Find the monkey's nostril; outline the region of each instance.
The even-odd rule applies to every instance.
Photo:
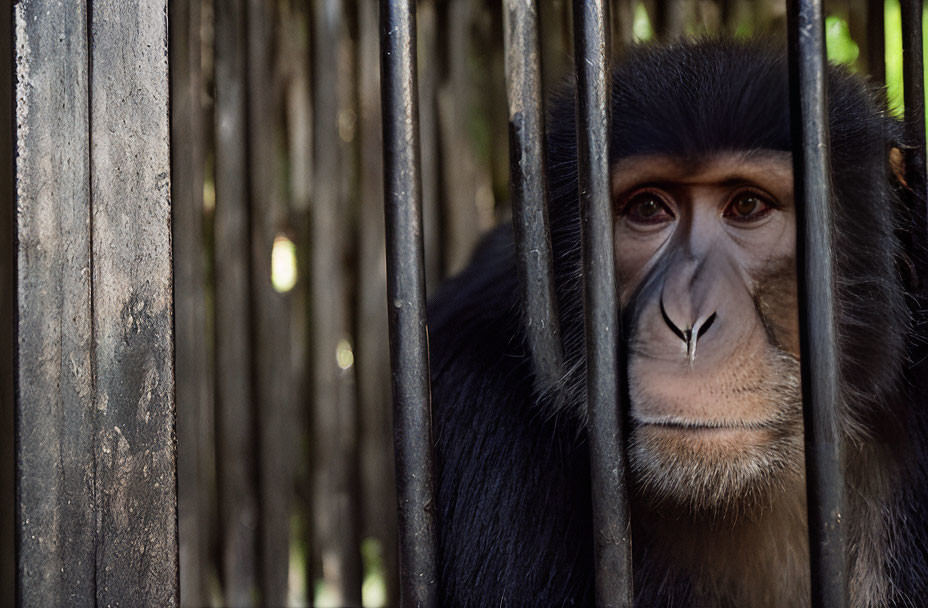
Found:
[[[675,335],[685,342],[689,342],[688,338],[680,328],[675,325],[668,315],[664,307],[663,298],[660,298],[659,303],[662,317],[665,323]]]
[[[709,329],[716,319],[718,313],[712,313],[697,331],[697,340]]]

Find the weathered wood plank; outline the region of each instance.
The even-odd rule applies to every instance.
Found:
[[[271,281],[271,254],[275,235],[283,226],[285,206],[278,169],[279,151],[278,140],[281,112],[280,99],[271,56],[276,1],[272,0],[248,0],[247,9],[248,121],[251,216],[251,289],[253,306],[254,356],[256,413],[258,421],[260,522],[259,529],[261,600],[263,605],[284,606],[287,588],[289,549],[289,520],[292,491],[292,463],[289,457],[291,445],[295,438],[291,424],[288,303],[285,297],[273,289]]]
[[[258,506],[252,364],[248,195],[245,0],[227,0],[216,3],[215,52],[216,205],[214,218],[215,244],[216,393],[218,489],[221,529],[221,569],[225,602],[231,606],[250,606],[258,591]]]
[[[211,487],[212,407],[211,370],[207,350],[211,342],[207,333],[205,289],[206,277],[203,224],[204,140],[200,94],[201,86],[201,0],[170,0],[171,100],[172,107],[171,138],[173,232],[174,256],[174,303],[175,307],[177,431],[180,597],[184,606],[201,606],[207,603],[207,578],[210,568],[209,535],[211,528]]]
[[[90,189],[87,14],[84,2],[49,4],[40,0],[23,0],[14,5],[14,32],[16,83],[16,140],[15,193],[17,244],[17,393],[16,397],[18,490],[16,504],[19,531],[17,579],[21,606],[93,606],[95,601],[95,557],[97,530],[95,493],[91,281]]]
[[[173,606],[178,604],[175,458],[170,176],[168,98],[167,0],[95,0],[91,9],[90,134],[92,233],[93,412],[96,419],[94,442],[96,474],[94,481],[97,537],[95,591],[98,606]]]
[[[12,131],[13,120],[12,109],[12,45],[11,10],[0,11],[0,57],[4,63],[0,69],[0,598],[14,598],[15,563],[14,540],[14,472],[13,468],[14,454],[13,358],[13,323],[14,289],[12,247],[13,222],[12,157],[13,146]]]

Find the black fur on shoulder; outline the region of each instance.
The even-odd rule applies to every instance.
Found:
[[[592,549],[587,455],[585,449],[584,374],[574,94],[570,85],[549,103],[547,151],[551,220],[563,337],[569,370],[560,387],[548,395],[533,394],[530,360],[525,348],[511,229],[501,226],[482,242],[469,268],[442,288],[429,310],[434,422],[436,436],[442,606],[590,605],[592,601]],[[881,458],[858,458],[881,470],[854,470],[847,483],[865,483],[869,476],[891,477],[891,497],[880,500],[860,490],[863,511],[875,510],[884,517],[883,568],[889,581],[883,605],[919,605],[928,594],[928,445],[928,417],[924,395],[916,388],[926,371],[922,361],[914,361],[913,315],[922,316],[919,301],[906,293],[900,267],[905,257],[899,236],[910,222],[888,163],[890,148],[905,147],[898,123],[886,115],[883,94],[843,68],[831,66],[828,75],[836,240],[842,399],[852,468],[862,466],[854,459],[875,444]],[[613,158],[661,152],[692,158],[719,152],[762,149],[791,150],[787,59],[785,50],[765,43],[708,40],[634,48],[612,74],[612,150]],[[686,576],[648,553],[646,538],[634,538],[637,606],[690,606],[693,600]]]

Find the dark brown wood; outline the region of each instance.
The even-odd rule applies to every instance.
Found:
[[[297,266],[300,277],[291,293],[291,363],[294,376],[293,401],[296,406],[294,424],[301,436],[294,448],[294,458],[301,464],[296,468],[295,489],[295,503],[297,538],[291,540],[299,544],[304,556],[304,566],[300,574],[304,578],[308,605],[312,606],[314,581],[321,577],[321,566],[314,533],[314,447],[312,425],[312,390],[313,382],[310,354],[312,349],[309,277],[307,273],[311,243],[309,216],[312,199],[312,105],[310,79],[310,46],[309,42],[311,3],[307,0],[292,0],[278,4],[281,14],[281,27],[279,31],[277,60],[284,81],[286,106],[290,220],[297,252]]]
[[[17,238],[16,413],[17,437],[17,579],[19,604],[30,606],[95,606],[95,555],[97,536],[97,506],[95,502],[94,389],[92,360],[89,105],[87,15],[82,2],[49,6],[37,0],[23,0],[14,6],[14,36],[16,83],[16,129],[15,204],[18,210]]]
[[[176,606],[178,601],[174,416],[173,333],[166,2],[96,2],[87,13],[83,4],[52,5],[26,0],[15,5],[16,132],[17,278],[17,512],[19,601],[27,606]]]
[[[202,605],[206,603],[209,566],[209,520],[203,516],[209,513],[211,477],[205,453],[212,447],[211,434],[204,423],[212,417],[211,371],[207,351],[210,341],[207,334],[205,289],[206,277],[203,223],[203,131],[200,92],[201,86],[200,0],[171,0],[171,99],[172,109],[171,138],[176,354],[176,397],[179,404],[177,419],[178,465],[178,509],[180,576],[180,596],[184,605]]]
[[[353,91],[355,71],[344,4],[336,0],[315,0],[313,16],[313,174],[324,178],[315,180],[312,210],[311,259],[314,392],[315,461],[318,473],[318,482],[315,489],[317,509],[316,518],[320,550],[325,557],[324,577],[336,594],[335,603],[358,606],[361,600],[361,578],[358,489],[358,424],[353,365],[339,365],[336,357],[338,350],[350,345],[351,328],[346,255],[351,242],[347,223],[351,206],[357,204],[356,195],[346,187],[357,182],[353,158],[345,140],[354,145],[354,129],[346,131],[345,116],[357,116]]]
[[[289,352],[289,309],[286,297],[274,290],[271,281],[271,253],[275,236],[284,227],[286,208],[278,167],[282,111],[272,55],[276,8],[275,0],[248,0],[247,15],[248,117],[251,277],[255,400],[258,431],[259,533],[261,601],[263,605],[282,606],[286,599],[289,552],[289,520],[292,497],[292,462],[289,447],[296,438],[291,420],[291,386]]]
[[[175,435],[168,88],[167,1],[94,1],[90,16],[90,182],[92,242],[92,351],[94,438],[96,540],[95,589],[97,605],[170,606],[178,604]]]
[[[360,418],[360,448],[364,536],[372,536],[381,542],[386,576],[388,606],[399,606],[398,546],[390,384],[388,323],[384,308],[386,300],[385,237],[383,202],[383,163],[381,129],[378,12],[376,2],[361,2],[359,6],[359,118],[361,199],[359,211],[358,266],[359,270],[355,308],[357,334],[356,357]],[[430,254],[426,253],[426,272],[440,272],[440,265],[429,267]],[[440,250],[430,252],[435,262],[440,262]],[[426,97],[420,90],[420,98],[424,104]],[[438,145],[436,124],[435,141]]]
[[[11,61],[12,47],[11,10],[2,10],[0,14],[0,58],[4,59],[0,73],[0,598],[14,599],[15,562],[14,541],[14,468],[13,341],[14,280],[12,235],[13,225],[12,154],[13,150],[12,81]]]
[[[214,219],[215,251],[215,338],[218,502],[220,521],[220,567],[225,602],[231,606],[250,606],[258,592],[258,488],[256,476],[257,458],[255,431],[251,326],[252,309],[250,299],[250,236],[249,232],[246,79],[245,0],[225,0],[216,3],[215,54],[215,173],[216,203]]]

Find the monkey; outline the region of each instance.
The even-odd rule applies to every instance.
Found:
[[[796,214],[787,53],[775,43],[702,39],[633,47],[612,69],[610,171],[617,284],[628,373],[624,377],[635,606],[643,607],[737,607],[808,606],[811,583],[807,524],[796,261]],[[511,227],[503,224],[481,240],[467,268],[442,286],[428,305],[438,536],[438,584],[442,606],[593,606],[593,536],[588,453],[575,102],[569,83],[548,102],[546,165],[555,279],[565,371],[555,386],[537,390],[525,334]],[[894,159],[906,146],[899,121],[887,112],[884,92],[861,76],[831,64],[827,72],[835,251],[836,332],[840,355],[838,412],[843,445],[849,602],[854,607],[919,606],[928,603],[928,422],[923,337],[925,298],[909,268],[924,255],[914,244],[907,186]]]

